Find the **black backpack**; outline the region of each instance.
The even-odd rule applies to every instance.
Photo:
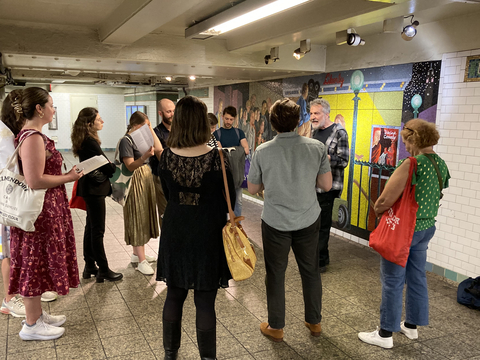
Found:
[[[459,284],[457,292],[457,302],[470,308],[480,310],[480,276],[475,279],[471,278],[466,279]]]

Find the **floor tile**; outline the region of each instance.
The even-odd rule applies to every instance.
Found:
[[[322,307],[322,333],[320,337],[312,337],[304,324],[304,309],[302,283],[293,252],[289,252],[289,264],[286,271],[285,293],[286,309],[284,343],[274,343],[260,333],[259,326],[262,321],[268,321],[265,281],[265,265],[263,257],[260,226],[261,207],[248,201],[244,201],[244,211],[248,218],[242,223],[256,248],[258,259],[255,273],[251,278],[241,282],[231,281],[228,289],[219,289],[216,302],[217,324],[217,359],[251,360],[256,359],[294,360],[339,359],[371,360],[390,359],[459,359],[480,360],[480,348],[478,338],[480,331],[480,312],[456,304],[456,285],[432,273],[427,274],[430,299],[430,326],[419,327],[419,340],[411,341],[398,332],[393,335],[394,349],[386,350],[363,343],[358,339],[357,332],[374,330],[379,324],[379,310],[381,299],[381,286],[379,276],[379,255],[370,249],[332,235],[330,241],[331,262],[326,273],[322,274],[323,292]],[[107,224],[105,239],[108,259],[112,269],[123,272],[123,281],[96,283],[94,278],[82,281],[78,289],[71,289],[70,294],[50,303],[42,303],[42,307],[51,314],[66,314],[65,335],[54,341],[22,341],[19,337],[22,319],[0,314],[0,355],[0,359],[116,359],[163,359],[162,315],[167,291],[165,282],[155,282],[155,276],[143,276],[130,261],[131,247],[124,244],[123,208],[107,198]],[[191,291],[184,305],[181,344],[178,358],[197,360],[199,356],[196,340],[196,310]],[[84,212],[73,210],[73,215],[78,249],[81,256],[85,216]],[[157,255],[159,239],[152,239],[146,246],[147,253],[153,256]],[[84,267],[83,258],[79,256],[80,272]]]

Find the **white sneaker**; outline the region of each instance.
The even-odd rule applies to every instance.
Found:
[[[150,265],[147,260],[145,260],[138,264],[138,268],[137,268],[142,274],[147,275],[152,275],[154,274],[154,270],[153,269]]]
[[[372,332],[361,332],[358,334],[358,338],[362,341],[366,343],[388,349],[393,347],[393,338],[391,337],[384,338],[379,335],[379,330],[377,326],[377,330],[376,330]]]
[[[401,322],[400,326],[401,328],[400,332],[406,336],[408,338],[412,340],[418,339],[418,330],[416,329],[412,329],[405,327],[404,322]]]
[[[31,327],[27,326],[25,319],[22,322],[23,327],[19,334],[20,338],[23,340],[51,340],[56,339],[60,337],[65,333],[65,329],[61,327],[56,327],[48,324],[43,321],[43,316],[40,316],[35,325]]]
[[[23,302],[22,298],[18,296],[14,296],[11,300],[7,302],[3,299],[0,311],[1,312],[5,314],[9,314],[15,317],[24,317],[26,316],[24,303]]]
[[[51,291],[47,291],[41,295],[41,301],[44,302],[50,302],[55,300],[58,298],[58,294],[55,292]]]
[[[147,255],[145,255],[145,260],[146,258],[147,262],[155,262],[158,260],[156,259],[158,258]],[[131,262],[134,263],[138,263],[139,261],[139,259],[137,255],[133,254],[131,256]]]
[[[58,327],[62,325],[66,322],[66,316],[64,315],[56,315],[58,316],[51,315],[46,312],[43,309],[41,317],[43,321],[44,322],[49,325],[53,326]]]

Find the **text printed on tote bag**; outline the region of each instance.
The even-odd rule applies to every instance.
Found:
[[[391,230],[395,230],[396,225],[398,225],[400,221],[400,217],[399,219],[394,213],[391,207],[388,211],[388,216],[386,219],[386,221],[387,225],[391,227]]]

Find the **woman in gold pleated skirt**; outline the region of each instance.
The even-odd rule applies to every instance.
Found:
[[[160,142],[155,134],[147,117],[144,113],[137,111],[131,116],[126,136],[120,141],[119,148],[119,158],[124,163],[128,170],[132,171],[133,175],[130,181],[127,199],[123,209],[124,215],[125,243],[133,247],[133,253],[131,257],[131,261],[138,264],[138,270],[146,275],[151,275],[155,272],[148,262],[156,261],[156,257],[152,257],[145,254],[145,245],[152,238],[157,238],[159,234],[158,220],[156,208],[156,202],[154,182],[150,167],[145,162],[153,155],[159,156],[163,149]],[[146,124],[150,127],[154,141],[154,145],[147,151],[143,154],[138,150],[130,134]]]

